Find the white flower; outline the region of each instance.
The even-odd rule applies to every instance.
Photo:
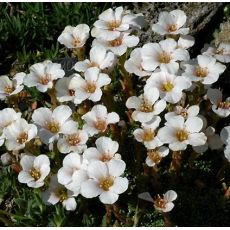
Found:
[[[148,43],[143,46],[142,51],[142,57],[143,61],[142,64],[143,68],[148,71],[154,71],[159,66],[162,71],[166,71],[170,73],[175,73],[179,70],[179,65],[176,61],[188,61],[190,57],[188,51],[184,49],[180,48],[178,48],[178,45],[176,41],[170,38],[167,39],[162,41],[158,43]]]
[[[64,30],[58,38],[58,42],[59,42],[64,45],[68,48],[71,49],[75,48],[79,48],[85,45],[87,38],[88,40],[90,28],[89,27],[87,24],[80,24],[75,27],[71,26],[66,26]]]
[[[84,74],[84,78],[77,74],[73,77],[70,83],[71,84],[74,80],[75,82],[75,103],[77,102],[81,102],[87,99],[92,100],[90,101],[96,102],[100,100],[102,95],[102,92],[101,87],[108,85],[111,81],[111,80],[107,74],[101,73],[100,74],[100,70],[96,67],[91,67],[86,70]]]
[[[0,76],[0,100],[4,100],[5,98],[9,96],[14,95],[22,91],[24,87],[23,84],[23,80],[26,75],[25,73],[21,72],[22,73],[17,73],[13,78],[11,81],[7,75]]]
[[[3,133],[4,128],[5,128],[10,125],[17,120],[21,118],[21,114],[20,112],[16,112],[14,109],[10,108],[6,108],[2,110],[0,110],[0,146],[4,143],[5,137]]]
[[[107,129],[109,124],[113,124],[119,122],[120,119],[118,114],[114,112],[108,113],[106,107],[102,105],[95,105],[90,112],[88,112],[82,116],[82,118],[86,123],[85,125],[84,123],[83,129],[91,136],[92,136],[101,132],[105,132]]]
[[[193,37],[189,35],[181,35],[179,39],[178,40],[178,48],[187,49],[191,47],[195,44],[195,40],[194,37]]]
[[[22,172],[21,170],[18,176],[18,179],[20,183],[25,183],[30,187],[36,188],[41,187],[44,185],[44,180],[49,173],[50,171],[50,163],[49,158],[45,155],[40,155],[36,157],[34,156],[29,155],[25,155],[21,158],[20,163],[21,167],[22,165]]]
[[[75,75],[74,74],[68,77],[64,77],[58,80],[56,84],[55,83],[56,96],[59,102],[63,102],[70,101],[74,100],[75,96],[75,91],[76,85],[74,80],[72,81],[71,81]]]
[[[105,40],[111,40],[115,39],[119,37],[121,32],[128,31],[132,25],[137,26],[138,26],[138,22],[137,18],[141,16],[139,15],[134,15],[124,11],[122,7],[118,7],[114,10],[110,8],[103,12],[99,15],[99,20],[97,20],[94,24],[95,27],[92,29],[91,34],[94,37]]]
[[[7,152],[3,154],[2,153],[0,160],[1,158],[2,165],[5,166],[10,165],[10,164],[12,160],[12,159],[11,155]]]
[[[111,138],[102,136],[104,137],[102,137],[98,138],[95,143],[96,145],[96,149],[95,147],[91,147],[85,150],[83,154],[83,157],[89,161],[89,163],[94,161],[97,160],[104,162],[108,162],[112,159],[117,159],[121,158],[120,154],[117,153],[119,147],[118,142],[112,140]]]
[[[76,152],[81,153],[87,148],[86,143],[88,139],[88,136],[86,131],[82,130],[79,130],[76,125],[73,129],[68,130],[66,131],[64,136],[58,139],[57,146],[58,150],[62,153]]]
[[[29,87],[35,87],[41,92],[45,92],[53,87],[53,80],[55,80],[59,78],[62,78],[65,74],[64,70],[61,69],[61,64],[53,63],[50,61],[48,60],[41,63],[37,63],[31,66],[30,68],[30,72],[24,79],[24,84]]]
[[[72,113],[72,111],[69,106],[63,105],[61,105],[57,107],[52,111],[47,108],[40,108],[35,110],[32,116],[32,120],[33,120],[35,124],[37,124],[39,128],[39,132],[38,133],[43,143],[48,144],[52,142],[57,139],[58,139],[60,133],[65,133],[75,128],[76,124],[77,123],[69,119]]]
[[[183,76],[178,76],[164,72],[156,72],[151,75],[151,76],[146,82],[144,89],[147,90],[150,88],[156,88],[159,90],[160,94],[160,98],[170,103],[177,103],[182,97],[182,90],[187,89],[192,85],[190,81],[185,77]]]
[[[63,185],[68,189],[74,192],[75,196],[79,194],[82,182],[88,179],[86,170],[87,168],[87,161],[82,158],[84,157],[75,152],[72,152],[65,157],[63,161],[63,167],[58,170],[58,175],[57,173],[58,181],[59,183]]]
[[[170,35],[183,34],[188,34],[189,32],[189,28],[182,28],[186,22],[187,17],[184,12],[185,11],[179,10],[174,10],[170,12],[168,12],[164,11],[159,14],[159,18],[157,23],[152,25],[152,30],[156,33],[160,34],[161,35],[165,35],[172,34]]]
[[[165,127],[159,129],[157,136],[163,143],[167,143],[169,144],[169,148],[174,151],[184,150],[186,149],[188,144],[192,145],[193,146],[197,146],[204,145],[206,142],[207,138],[204,133],[200,132],[201,128],[202,130],[203,123],[202,119],[198,117],[189,117],[185,122],[185,120],[182,116],[178,116],[170,119],[165,123]]]
[[[2,131],[0,131],[0,145],[1,147],[4,143],[5,139],[5,137]]]
[[[177,193],[175,191],[171,190],[170,190],[163,194],[163,196],[162,198],[159,194],[154,200],[148,192],[145,192],[138,195],[138,198],[151,202],[154,204],[155,209],[161,212],[169,212],[173,209],[174,205],[172,202],[173,201],[177,199]]]
[[[230,143],[230,126],[225,126],[221,131],[220,135],[221,139],[224,143],[225,145],[229,145]]]
[[[221,130],[220,137],[221,139],[225,145],[226,145],[224,150],[224,154],[227,160],[230,162],[230,126],[226,126]]]
[[[24,119],[19,119],[17,120],[5,128],[4,128],[3,132],[6,139],[5,145],[6,145],[7,150],[19,150],[24,148],[26,143],[30,141],[32,139],[36,137],[37,133],[37,127],[33,124],[28,124],[28,122]]]
[[[59,202],[61,202],[63,206],[66,210],[72,211],[75,210],[77,205],[74,196],[73,198],[74,194],[72,191],[66,189],[63,185],[59,184],[57,179],[57,175],[56,174],[52,176],[50,182],[49,187],[46,191],[42,192],[42,198],[45,203],[49,205],[50,204],[54,205],[58,203]]]
[[[138,97],[134,96],[129,97],[127,101],[126,102],[126,107],[130,109],[134,109],[136,110],[132,113],[132,117],[135,121],[139,121],[143,123],[151,121],[155,116],[159,114],[164,110],[166,106],[166,102],[163,100],[158,100],[159,96],[159,92],[158,89],[153,87],[153,88],[144,89],[144,94],[143,94]]]
[[[147,149],[153,149],[157,147],[162,145],[162,143],[157,136],[156,130],[161,120],[159,116],[157,116],[151,121],[147,123],[142,123],[142,128],[139,128],[134,131],[133,134],[136,140],[143,143]]]
[[[207,96],[210,101],[211,101],[212,105],[212,110],[221,117],[226,117],[230,115],[230,97],[226,98],[226,99],[224,102],[222,99],[222,92],[220,90],[216,89],[209,88],[207,92]]]
[[[141,52],[142,48],[137,48],[133,50],[130,55],[130,58],[126,61],[125,62],[124,66],[127,72],[132,73],[140,77],[143,77],[151,75],[151,72],[144,69],[142,65],[142,61]]]
[[[166,113],[165,115],[165,119],[168,120],[173,117],[180,115],[184,117],[186,120],[189,117],[196,117],[198,115],[199,111],[199,106],[197,105],[189,106],[191,107],[186,106],[186,108],[181,107],[181,106],[178,105],[174,107],[174,111]]]
[[[229,63],[230,61],[230,44],[224,43],[220,43],[218,46],[218,47],[207,45],[201,50],[204,55],[214,56],[218,61],[225,63]]]
[[[230,144],[229,144],[225,146],[224,151],[225,158],[230,162]]]
[[[97,46],[100,45],[104,47],[105,47],[106,50],[108,50],[112,51],[115,55],[120,56],[124,54],[127,50],[129,48],[135,47],[139,42],[139,38],[138,37],[133,35],[129,35],[129,33],[121,33],[120,36],[113,40],[105,41],[107,40],[95,39],[93,42],[93,46]]]
[[[111,68],[114,64],[116,60],[115,55],[111,52],[107,52],[106,48],[104,46],[100,45],[96,46],[93,46],[90,51],[90,59],[91,60],[87,59],[83,61],[80,61],[75,64],[73,68],[78,72],[85,72],[88,68],[92,67],[96,67],[100,69],[101,70],[103,70],[107,68]]]
[[[207,151],[209,147],[212,150],[216,150],[222,148],[223,144],[223,142],[221,140],[219,135],[215,133],[215,128],[214,128],[210,126],[204,130],[204,134],[205,134],[207,138],[207,142],[203,145],[199,146],[193,146],[193,150],[198,153],[202,153]]]
[[[212,84],[218,80],[221,73],[222,74],[226,68],[226,66],[222,64],[216,62],[216,59],[212,57],[205,55],[198,55],[197,59],[194,64],[184,64],[185,70],[185,71],[182,75],[187,77],[192,81],[201,81],[203,85],[204,84]]]
[[[160,147],[155,149],[148,150],[147,155],[148,155],[146,159],[146,163],[149,167],[153,167],[158,164],[159,164],[162,158],[168,155],[169,151],[169,149],[167,147],[163,146]]]
[[[2,130],[17,120],[21,118],[21,114],[20,112],[16,112],[14,109],[10,108],[6,108],[0,111],[0,130]]]
[[[88,175],[90,179],[82,183],[81,190],[82,195],[87,198],[91,198],[99,196],[100,201],[105,204],[112,204],[116,202],[120,194],[126,191],[128,187],[128,182],[127,178],[120,177],[123,173],[126,167],[125,163],[121,160],[112,160],[106,163],[99,161],[95,161],[91,163],[88,167]]]

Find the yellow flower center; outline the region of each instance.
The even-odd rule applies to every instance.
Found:
[[[28,134],[25,132],[24,132],[20,134],[17,139],[16,142],[20,144],[24,144],[27,140],[28,138]]]
[[[160,54],[159,53],[158,61],[161,63],[166,63],[164,64],[170,63],[171,58],[170,54],[169,54],[165,52],[164,52]]]
[[[120,38],[115,39],[110,41],[108,41],[108,44],[110,47],[114,47],[119,46],[122,44],[122,39]]]
[[[174,85],[170,82],[165,82],[167,83],[163,83],[161,87],[162,91],[170,92],[174,87]]]
[[[77,47],[81,45],[81,41],[82,42],[80,38],[76,37],[72,40],[71,45],[72,43],[73,47]]]
[[[107,125],[105,120],[98,119],[94,124],[94,127],[100,131],[103,132],[107,129]]]
[[[68,91],[70,96],[74,96],[75,95],[75,91],[73,89],[69,89],[69,91]]]
[[[112,21],[107,22],[107,24],[108,30],[112,31],[119,27],[121,25],[121,21],[112,20]]]
[[[154,150],[148,150],[147,154],[150,159],[156,164],[159,164],[162,158],[159,153],[159,152],[153,149]]]
[[[106,177],[108,178],[104,178],[99,181],[99,187],[105,191],[109,191],[109,189],[114,183],[114,178],[112,177]]]
[[[142,112],[152,112],[154,110],[152,105],[149,103],[145,101],[140,105],[139,111],[140,110]]]
[[[37,169],[33,167],[33,169],[32,167],[29,171],[29,175],[30,173],[31,177],[33,177],[36,182],[39,178],[40,180],[41,175],[40,170]]]
[[[230,102],[226,101],[224,102],[219,102],[217,105],[218,108],[225,109],[230,109]]]
[[[12,86],[7,86],[4,88],[4,92],[7,94],[10,94],[16,89]]]
[[[68,197],[67,190],[63,188],[59,188],[56,192],[56,196],[59,197],[61,203],[62,201],[63,203],[63,201],[68,199]]]
[[[202,68],[199,66],[198,65],[195,69],[195,75],[198,77],[204,78],[205,77],[208,75],[208,71],[207,68]]]
[[[155,136],[155,132],[151,129],[147,129],[146,131],[145,129],[142,137],[143,141],[149,141],[153,140]]]
[[[221,49],[217,49],[215,53],[218,54],[222,55],[223,53],[224,55],[224,49],[222,47]]]
[[[172,24],[168,26],[168,32],[175,32],[177,29],[177,25],[176,24]]]
[[[79,144],[81,140],[79,136],[79,134],[71,134],[73,135],[69,135],[68,139],[68,143],[72,146],[75,146]]]
[[[88,93],[94,93],[96,89],[96,85],[93,83],[87,83],[85,87],[85,91]]]
[[[50,74],[46,74],[46,75],[40,77],[38,82],[43,85],[47,85],[51,80],[51,75]]]
[[[154,201],[154,205],[159,208],[164,209],[166,208],[166,202],[163,197],[162,197],[158,194]]]
[[[187,118],[188,114],[187,111],[181,111],[182,112],[178,115],[184,116],[182,117]]]
[[[54,133],[58,133],[60,131],[60,127],[59,123],[54,121],[49,121],[51,122],[47,122],[46,127],[50,132]]]
[[[108,153],[103,153],[101,157],[100,158],[101,161],[103,162],[107,162],[111,160],[112,158],[110,154]]]
[[[95,62],[91,62],[88,64],[88,68],[93,67],[99,67],[99,65]]]
[[[185,130],[181,129],[180,129],[176,131],[176,135],[177,139],[181,142],[187,140],[188,138],[188,134]]]

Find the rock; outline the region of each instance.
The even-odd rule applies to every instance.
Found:
[[[187,17],[187,22],[186,26],[190,27],[190,34],[196,37],[203,31],[204,31],[207,26],[210,27],[209,23],[215,20],[215,24],[216,28],[212,23],[212,28],[214,29],[219,27],[219,24],[223,18],[223,9],[224,3],[209,3],[205,2],[201,3],[196,3],[192,2],[188,3],[168,3],[164,2],[148,3],[143,2],[141,3],[132,3],[133,6],[129,6],[134,8],[131,10],[135,13],[142,13],[150,26],[149,26],[145,32],[141,31],[139,34],[142,44],[148,41],[157,42],[163,38],[155,33],[151,30],[151,25],[157,22],[159,13],[163,11],[170,11],[176,9],[181,9],[186,13]]]

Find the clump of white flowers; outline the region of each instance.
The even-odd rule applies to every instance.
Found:
[[[132,136],[135,150],[142,157],[142,150],[138,148],[138,141],[146,153],[143,165],[158,173],[164,158],[170,160],[172,155],[179,152],[182,156],[183,151],[192,151],[202,155],[209,150],[222,150],[225,145],[224,155],[230,162],[230,125],[225,126],[219,135],[211,121],[205,118],[205,112],[199,114],[203,108],[201,102],[206,101],[208,114],[212,113],[215,119],[228,117],[230,113],[230,97],[225,98],[220,90],[211,85],[217,82],[227,67],[222,63],[229,63],[230,44],[220,44],[216,47],[208,47],[194,59],[190,59],[189,50],[195,42],[186,25],[187,16],[180,10],[160,13],[158,22],[152,26],[152,31],[163,36],[161,41],[145,44],[141,47],[136,47],[140,40],[136,33],[144,23],[143,16],[133,14],[122,7],[108,9],[100,14],[92,29],[87,25],[67,26],[58,38],[58,42],[65,46],[78,59],[71,69],[72,73],[69,77],[61,65],[48,60],[33,64],[27,73],[17,73],[12,79],[5,75],[0,77],[0,100],[17,105],[16,97],[20,98],[20,93],[33,91],[50,97],[46,104],[41,100],[27,113],[20,112],[19,106],[0,110],[0,146],[5,145],[7,151],[1,157],[2,164],[6,165],[16,158],[20,167],[18,181],[34,188],[42,187],[42,198],[45,203],[54,205],[60,202],[66,210],[74,210],[78,207],[75,197],[82,196],[88,199],[98,197],[103,204],[114,204],[122,193],[128,190],[130,175],[126,168],[136,168],[123,160],[123,148],[130,149],[126,144],[126,136]],[[177,199],[177,193],[170,189],[162,196],[158,195],[154,198],[147,192],[139,194],[139,198],[152,202],[158,212],[170,212],[174,206],[173,201]],[[132,75],[136,75],[141,83],[137,91],[133,90]],[[85,48],[90,34],[94,39],[87,55]],[[135,157],[131,148],[129,158]],[[114,93],[119,84],[119,94]],[[48,152],[53,154],[51,158]]]

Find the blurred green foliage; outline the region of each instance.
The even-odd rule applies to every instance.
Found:
[[[0,3],[0,74],[5,74],[9,72],[11,65],[15,62],[28,66],[29,64],[46,59],[53,59],[58,57],[60,48],[57,39],[65,27],[65,26],[70,25],[75,26],[80,23],[85,23],[91,26],[101,12],[112,5],[109,3],[68,3],[70,2],[62,3]]]

